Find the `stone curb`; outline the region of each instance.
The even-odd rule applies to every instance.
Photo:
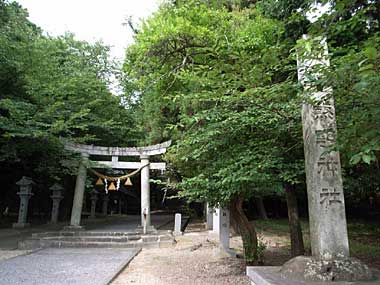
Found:
[[[129,264],[134,258],[137,255],[141,252],[142,248],[137,248],[133,256],[127,261],[124,263],[117,269],[115,274],[111,274],[113,275],[107,279],[109,280],[105,282],[105,285],[108,285],[112,283],[119,275]]]
[[[3,259],[5,260],[0,260],[0,261],[9,260],[13,259],[17,257],[30,255],[36,252],[43,250],[45,248],[38,248],[34,249],[26,249],[23,251],[27,251],[18,255],[13,256],[9,258]]]

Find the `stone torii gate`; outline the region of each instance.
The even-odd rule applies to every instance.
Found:
[[[69,229],[81,229],[80,223],[81,221],[82,206],[87,172],[86,167],[90,155],[103,156],[112,156],[112,161],[95,161],[97,164],[116,169],[138,169],[144,166],[141,170],[141,226],[145,225],[147,229],[151,226],[150,215],[150,197],[149,170],[165,170],[167,165],[163,162],[151,163],[149,161],[150,156],[165,154],[167,147],[171,146],[171,140],[160,144],[143,147],[105,147],[65,142],[65,149],[71,151],[80,153],[82,158],[78,171],[76,182],[71,218]],[[125,157],[127,156],[136,156],[140,157],[140,162],[129,162],[119,161],[119,157]]]

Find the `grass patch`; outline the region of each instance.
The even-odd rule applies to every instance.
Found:
[[[350,250],[352,256],[369,260],[380,260],[380,222],[371,222],[360,220],[350,220],[347,225],[349,238]],[[288,219],[270,219],[268,220],[256,220],[253,222],[258,233],[269,239],[274,239],[281,242],[284,247],[290,245]],[[310,251],[309,225],[307,220],[301,220],[301,226],[303,231],[304,241],[306,251]]]

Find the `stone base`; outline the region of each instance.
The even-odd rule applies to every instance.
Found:
[[[297,256],[284,264],[279,272],[284,279],[293,280],[318,281],[349,281],[351,282],[372,280],[372,272],[366,265],[356,258],[344,258],[332,260],[319,260],[313,257],[305,256]]]
[[[173,236],[179,236],[183,235],[183,232],[179,232],[173,231]]]
[[[146,233],[157,233],[157,229],[155,229],[155,227],[151,225],[152,226],[148,226],[146,229]],[[144,228],[142,226],[138,226],[137,228],[138,232],[144,233],[143,232]]]
[[[234,250],[230,249],[222,248],[224,247],[220,246],[216,248],[213,251],[214,256],[218,257],[219,258],[228,258],[232,257],[235,258],[237,257],[237,253]]]
[[[14,229],[17,229],[30,227],[30,223],[13,223],[12,226]]]
[[[65,231],[81,231],[85,230],[85,227],[84,226],[80,226],[68,225],[70,226],[66,226],[62,229]]]
[[[373,276],[373,280],[367,281],[357,281],[353,282],[345,281],[327,282],[319,281],[293,280],[284,279],[281,275],[280,271],[282,267],[278,266],[264,266],[260,267],[247,267],[246,271],[247,275],[250,279],[252,285],[325,285],[329,284],[338,285],[380,285],[380,270],[372,270]]]

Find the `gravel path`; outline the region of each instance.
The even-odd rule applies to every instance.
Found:
[[[94,249],[90,248],[80,249],[46,249],[35,252],[29,255],[19,256],[5,260],[0,261],[0,285],[34,284],[43,285],[77,284],[86,285],[102,285],[106,284],[135,256],[138,251],[137,249],[106,249],[98,248]]]
[[[250,284],[248,279],[245,275],[245,267],[242,259],[231,258],[221,255],[214,237],[193,225],[193,229],[186,229],[188,233],[177,238],[177,242],[176,246],[171,248],[149,249],[143,250],[139,253],[122,273],[114,280],[113,285],[135,284],[138,285],[197,285],[215,284],[220,285],[225,284],[242,285],[246,285]],[[234,243],[239,242],[232,240],[231,244],[234,248]]]

